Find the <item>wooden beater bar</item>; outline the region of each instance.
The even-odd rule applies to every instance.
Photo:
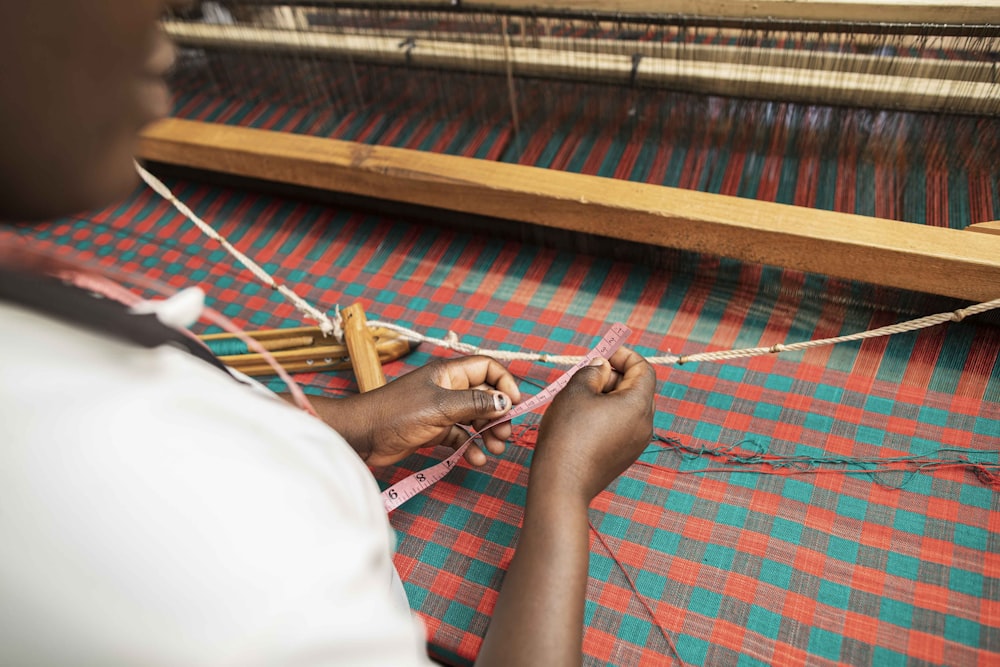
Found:
[[[533,167],[232,126],[169,118],[145,130],[138,153],[142,159],[245,177],[525,222],[653,245],[688,250],[877,284],[984,302],[1000,296],[1000,236],[940,228],[545,169]]]

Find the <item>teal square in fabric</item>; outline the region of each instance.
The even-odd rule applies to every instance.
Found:
[[[759,403],[754,410],[754,416],[758,418],[771,420],[772,421],[778,421],[782,411],[782,406],[768,403]]]
[[[421,587],[410,584],[404,581],[404,588],[411,609],[420,609],[424,603],[428,595],[428,591]]]
[[[417,312],[423,312],[427,310],[429,305],[429,301],[427,298],[419,297],[415,297],[410,299],[407,305],[407,309]]]
[[[465,574],[465,578],[469,581],[485,587],[489,587],[497,570],[495,566],[483,562],[478,560],[472,560]]]
[[[821,415],[814,413],[810,413],[805,416],[803,424],[804,428],[810,429],[822,433],[830,433],[834,425],[835,421],[832,417]]]
[[[760,573],[760,580],[783,590],[787,590],[790,584],[793,571],[791,566],[776,561],[764,560],[761,566]]]
[[[912,581],[917,581],[920,563],[919,559],[910,556],[904,555],[894,551],[890,551],[887,555],[886,566],[886,573],[905,578]]]
[[[738,657],[736,664],[736,667],[772,667],[773,663],[761,661],[751,656],[743,654]]]
[[[811,484],[795,479],[787,479],[783,486],[781,494],[783,498],[800,501],[807,504],[811,502],[813,487]]]
[[[621,517],[609,514],[604,516],[598,528],[602,535],[622,539],[624,538],[630,526],[630,521]]]
[[[498,319],[499,315],[495,312],[479,311],[474,318],[475,323],[482,325],[489,326],[493,325]]]
[[[695,588],[691,594],[687,606],[688,609],[711,618],[717,617],[719,611],[721,607],[722,597],[720,594],[700,588]]]
[[[584,627],[589,626],[593,623],[593,618],[599,606],[594,602],[589,599],[585,600],[585,604]]]
[[[679,533],[655,529],[649,548],[658,552],[672,555],[676,554],[681,541],[681,537]]]
[[[513,324],[511,328],[513,332],[524,334],[531,334],[535,326],[535,322],[531,317],[526,317],[521,319],[517,319]]]
[[[518,530],[517,527],[502,521],[494,520],[490,525],[485,537],[486,541],[497,544],[506,546],[512,544]]]
[[[440,520],[442,524],[458,529],[462,529],[467,525],[472,513],[467,509],[454,505],[449,505],[444,511]]]
[[[688,665],[705,665],[708,652],[710,647],[709,643],[700,639],[686,635],[680,635],[674,637],[676,647],[679,654]]]
[[[889,415],[893,413],[894,401],[881,397],[873,396],[869,396],[865,404],[865,409],[868,411],[884,415]]]
[[[550,339],[563,343],[570,343],[577,335],[575,331],[558,327],[553,329],[550,335]]]
[[[981,597],[984,592],[984,578],[982,574],[958,568],[953,568],[950,572],[948,585],[950,590],[967,594],[974,597]]]
[[[728,411],[732,408],[734,398],[731,394],[717,393],[711,393],[705,402],[705,406],[721,410]]]
[[[647,570],[641,570],[636,574],[635,579],[636,587],[645,595],[655,599],[661,599],[668,582],[666,577],[656,574]]]
[[[223,308],[222,311],[223,314],[230,318],[237,317],[243,310],[243,306],[239,304],[230,303]]]
[[[671,511],[684,515],[690,514],[694,507],[695,499],[692,495],[675,491],[671,491],[665,503],[665,507]],[[678,467],[685,467],[683,463]]]
[[[720,443],[721,435],[721,427],[717,425],[711,424],[704,422],[698,422],[692,432],[692,438],[702,440],[711,443]]]
[[[922,406],[919,411],[919,415],[918,419],[921,423],[938,426],[946,426],[949,414],[947,411],[926,406]]]
[[[719,367],[718,376],[719,380],[726,380],[736,382],[741,382],[745,376],[746,370],[742,366],[727,365],[723,365]]]
[[[910,628],[914,612],[914,608],[911,604],[885,597],[883,597],[880,604],[878,616],[880,620],[891,623],[903,628]]]
[[[772,639],[777,639],[779,635],[782,619],[781,615],[774,613],[766,608],[754,605],[750,609],[747,620],[747,629],[751,631]]]
[[[735,557],[736,551],[732,548],[715,544],[707,544],[705,550],[702,562],[720,569],[727,570],[731,568]]]
[[[881,445],[885,438],[885,433],[883,430],[865,426],[859,426],[855,436],[855,440],[860,443],[877,445]]]
[[[779,517],[774,517],[772,524],[771,536],[796,545],[800,544],[803,526],[800,522],[792,521]]]
[[[449,548],[434,543],[428,542],[424,547],[421,554],[420,561],[428,565],[440,568],[444,566],[450,552]]]
[[[475,610],[463,604],[453,601],[452,600],[442,618],[443,622],[457,628],[468,628],[476,614]]]
[[[346,296],[356,297],[362,295],[365,289],[365,286],[359,283],[350,283],[343,286],[343,291]]]
[[[814,397],[817,399],[834,403],[840,403],[844,391],[839,387],[831,385],[819,384],[814,391]]]
[[[982,485],[965,484],[961,489],[959,495],[960,502],[965,505],[984,508],[990,507],[995,491]]]
[[[441,316],[451,319],[457,319],[463,314],[463,309],[459,306],[455,304],[446,304],[441,309]]]
[[[814,628],[810,631],[808,647],[808,652],[813,655],[823,657],[832,660],[839,660],[842,640],[842,636],[819,628]]]
[[[793,386],[794,378],[771,373],[766,379],[764,385],[765,388],[785,393],[789,392]]]
[[[622,617],[617,633],[618,637],[639,645],[644,645],[652,629],[651,623],[645,620],[642,620],[626,613]]]
[[[872,654],[872,659],[871,664],[880,666],[891,667],[897,665],[903,665],[907,664],[907,660],[905,656],[880,646],[874,646]]]
[[[337,281],[333,277],[325,275],[321,275],[319,276],[312,276],[310,279],[312,280],[315,287],[320,290],[326,290],[332,288]]]
[[[614,562],[605,556],[592,553],[590,559],[588,572],[590,577],[599,581],[604,582],[608,581],[612,571],[616,569]]]
[[[737,527],[741,527],[746,524],[748,512],[747,508],[742,506],[728,505],[720,505],[716,518],[716,522],[722,524]],[[742,477],[753,477],[751,476],[739,476]]]
[[[949,615],[945,618],[944,639],[976,648],[980,643],[980,632],[981,628],[980,624],[970,620],[953,615]]]
[[[637,480],[627,477],[620,477],[614,488],[615,495],[635,500],[641,498],[648,485]]]
[[[898,530],[911,533],[917,535],[923,535],[925,526],[926,517],[922,514],[900,509],[897,509],[893,521],[893,527]]]
[[[244,285],[242,289],[242,293],[246,295],[256,295],[260,290],[262,286],[258,283],[253,282],[249,282]]]
[[[839,515],[860,520],[864,520],[867,513],[868,505],[864,500],[847,495],[840,495],[837,501],[837,506],[836,510]]]
[[[962,524],[955,524],[953,540],[956,545],[962,546],[979,551],[986,552],[989,532],[979,527]]]
[[[981,435],[988,437],[996,437],[999,432],[1000,434],[1000,420],[995,420],[980,418],[976,418],[972,431],[974,434]]]
[[[855,563],[857,560],[859,546],[857,542],[831,535],[829,541],[827,548],[827,556],[850,563]]]
[[[850,588],[840,584],[825,580],[821,580],[819,584],[817,598],[820,603],[830,606],[845,610],[848,609],[851,592]]]

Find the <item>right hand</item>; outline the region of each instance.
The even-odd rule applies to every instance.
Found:
[[[620,474],[632,464],[648,445],[652,437],[656,378],[652,368],[639,353],[622,347],[607,361],[600,358],[598,365],[580,369],[554,400],[542,420],[531,472],[531,482],[543,484],[552,493],[577,493],[587,504]]]

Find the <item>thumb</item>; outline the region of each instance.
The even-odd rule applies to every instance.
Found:
[[[497,391],[475,390],[443,390],[438,406],[440,413],[449,424],[464,423],[469,423],[475,420],[494,419],[505,415],[512,406],[512,401],[506,394]]]
[[[568,387],[585,388],[591,392],[597,394],[602,393],[610,377],[612,370],[609,362],[605,359],[601,357],[596,357],[590,361],[588,365],[582,368],[570,379]]]

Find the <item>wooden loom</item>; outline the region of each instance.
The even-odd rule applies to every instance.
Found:
[[[964,230],[946,229],[484,160],[172,118],[146,130],[140,145],[141,159],[243,177],[528,223],[650,245],[675,248],[974,301],[985,301],[1000,296],[1000,221],[973,223]],[[929,34],[949,49],[972,42],[993,44],[1000,18],[1000,2],[858,2],[848,1],[748,2],[743,0],[597,3],[575,0],[504,3],[501,40],[474,57],[475,41],[461,45],[444,35],[425,47],[426,33],[400,41],[407,33],[383,28],[377,40],[362,28],[352,33],[308,29],[301,8],[280,7],[272,11],[286,22],[226,28],[169,21],[168,29],[184,46],[297,52],[362,59],[368,47],[370,59],[440,67],[486,67],[507,75],[624,78],[634,84],[683,86],[713,94],[739,83],[763,97],[774,95],[815,101],[1000,115],[1000,78],[992,65],[906,58],[840,57],[753,47],[729,53],[717,46],[675,46],[630,57],[622,54],[623,44],[593,42],[589,48],[598,55],[569,73],[564,58],[554,58],[555,48],[580,49],[582,40],[551,36],[531,45],[527,27],[519,29],[521,44],[510,37],[509,22],[560,16],[561,11],[608,21],[622,15],[680,14],[677,20],[728,32],[777,30],[788,24],[805,33],[818,35],[834,21],[873,26],[855,39],[885,46],[879,35],[898,34],[899,44],[926,44]],[[405,4],[406,12],[439,7],[442,3],[429,0]],[[362,2],[334,11],[355,12],[373,3]],[[463,11],[486,3],[462,2]],[[306,3],[310,8],[334,3]]]

